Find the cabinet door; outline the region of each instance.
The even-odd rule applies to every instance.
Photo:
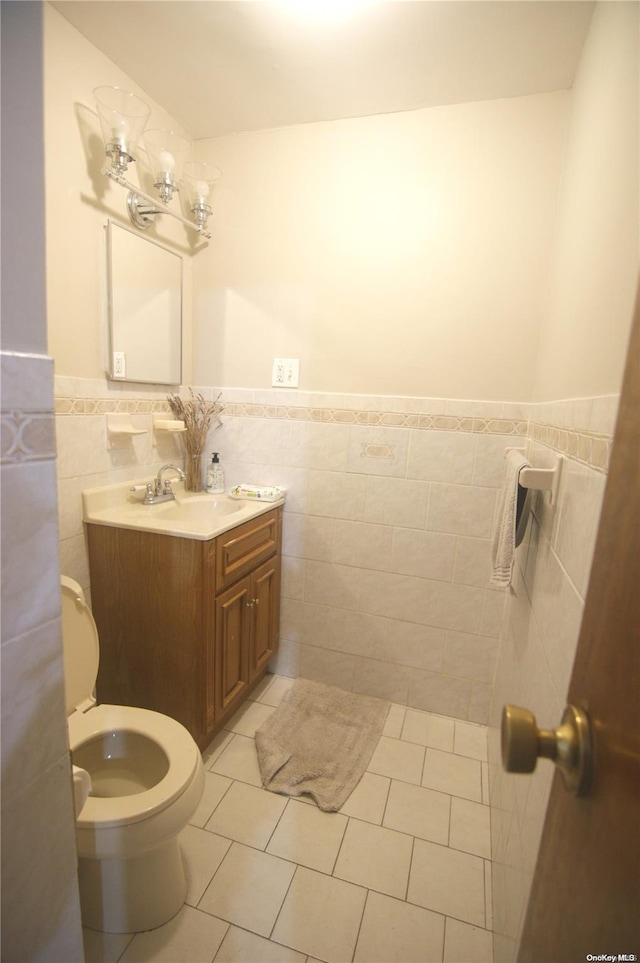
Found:
[[[216,602],[216,616],[215,651],[216,721],[227,712],[233,704],[243,699],[248,683],[248,648],[247,641],[251,627],[250,616],[253,610],[249,604],[252,599],[249,578],[245,578],[219,595]]]
[[[253,680],[265,666],[277,649],[279,628],[279,560],[273,558],[258,568],[251,576],[251,591],[250,610],[252,614],[252,630],[249,646],[249,682]]]

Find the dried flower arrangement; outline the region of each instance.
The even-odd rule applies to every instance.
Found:
[[[201,491],[203,487],[201,459],[209,430],[214,420],[220,421],[218,417],[224,406],[219,403],[220,393],[213,402],[206,401],[201,393],[196,395],[189,387],[190,397],[185,400],[174,394],[167,396],[167,401],[175,418],[184,422],[186,430],[183,435],[185,450],[185,489],[189,491]]]

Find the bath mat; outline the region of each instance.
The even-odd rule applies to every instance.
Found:
[[[285,694],[279,707],[256,732],[255,741],[264,789],[291,796],[310,795],[321,809],[328,812],[339,810],[362,777],[380,738],[391,703],[380,699],[360,695],[306,679],[297,679],[291,689]]]

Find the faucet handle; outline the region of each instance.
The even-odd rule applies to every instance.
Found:
[[[128,491],[133,492],[144,491],[145,495],[143,501],[144,504],[148,504],[152,502],[154,497],[154,486],[152,482],[137,484],[130,487]]]

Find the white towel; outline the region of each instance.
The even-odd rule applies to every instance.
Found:
[[[518,479],[521,468],[531,466],[528,460],[520,450],[511,450],[507,455],[505,472],[493,540],[492,551],[493,572],[490,579],[491,584],[507,588],[511,582],[515,550]]]

